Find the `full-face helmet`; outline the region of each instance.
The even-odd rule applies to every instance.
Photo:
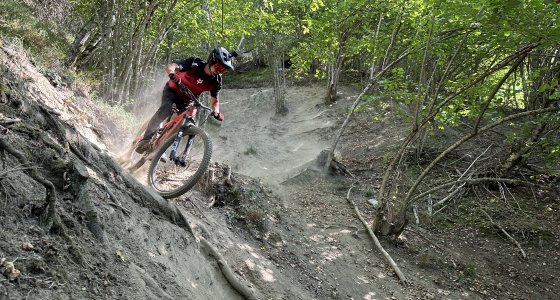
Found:
[[[219,73],[223,73],[227,70],[233,71],[234,67],[232,63],[232,58],[237,56],[236,52],[229,53],[224,47],[218,47],[213,49],[209,56],[208,61],[209,65],[214,65],[218,63],[222,66],[216,65],[216,68],[219,72],[221,68],[224,71]]]

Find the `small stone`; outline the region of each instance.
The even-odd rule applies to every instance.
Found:
[[[7,275],[9,280],[12,281],[13,281],[18,278],[21,274],[22,273],[18,270],[14,268],[11,273],[10,273]]]
[[[21,246],[22,249],[26,251],[30,251],[34,249],[34,246],[30,243],[23,243]]]

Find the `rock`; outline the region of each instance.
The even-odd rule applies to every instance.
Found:
[[[30,251],[34,249],[34,246],[30,243],[23,243],[21,246],[22,249],[26,251]]]
[[[21,272],[15,268],[15,266],[13,262],[3,262],[3,264],[5,267],[3,274],[7,277],[9,281],[13,281],[17,279],[21,274]]]

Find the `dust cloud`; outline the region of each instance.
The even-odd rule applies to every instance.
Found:
[[[211,120],[205,128],[211,137],[214,145],[213,161],[225,163],[231,166],[233,171],[245,175],[259,178],[268,183],[278,183],[292,176],[307,163],[314,160],[320,152],[330,146],[331,140],[324,130],[334,126],[333,121],[328,119],[323,102],[324,89],[320,87],[292,87],[287,89],[286,100],[289,111],[285,116],[276,116],[274,109],[273,88],[258,88],[227,90],[222,90],[220,111],[225,114],[225,120],[220,124]]]

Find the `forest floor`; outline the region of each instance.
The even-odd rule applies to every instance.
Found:
[[[355,186],[350,195],[368,221],[374,208],[368,201],[376,195],[384,167],[408,128],[394,115],[375,122],[366,108],[352,118],[341,142],[338,159],[355,177],[323,175],[317,162],[321,151],[329,147],[358,91],[343,87],[338,103],[328,106],[322,103],[323,86],[290,86],[287,91],[288,115],[280,117],[273,114],[272,88],[225,89],[221,109],[227,117],[221,125],[211,122],[205,127],[215,144],[212,170],[228,164],[232,169],[236,190],[226,195],[195,190],[169,202],[179,207],[192,223],[204,229],[205,235],[242,283],[251,289],[257,299],[554,299],[560,292],[560,204],[558,195],[544,194],[535,196],[525,190],[511,189],[511,196],[503,198],[499,192],[489,191],[484,198],[464,197],[430,219],[420,212],[417,224],[411,224],[398,241],[380,240],[408,279],[408,285],[403,285],[375,247],[346,199],[350,186]],[[5,155],[0,173],[1,208],[0,229],[0,258],[12,262],[22,272],[18,279],[10,280],[4,263],[0,280],[0,299],[242,299],[220,272],[220,266],[205,249],[198,238],[148,205],[147,199],[119,170],[106,167],[103,154],[115,154],[131,136],[117,127],[82,94],[60,86],[55,87],[29,63],[12,50],[2,46],[3,84],[24,95],[16,106],[14,96],[2,97],[0,119],[17,118],[24,120],[13,125],[3,125],[1,138],[45,166],[43,148],[49,148],[37,136],[34,126],[49,126],[50,122],[29,107],[34,103],[48,106],[68,126],[66,135],[74,129],[97,147],[89,150],[85,164],[90,175],[86,188],[88,196],[78,201],[64,188],[57,208],[70,238],[51,230],[45,231],[40,221],[40,211],[47,193],[43,187],[38,186],[10,154]],[[481,213],[482,202],[494,221],[515,238],[528,256],[524,259],[516,245]],[[104,234],[96,236],[88,216],[93,206]],[[141,183],[146,175],[141,170],[134,175]],[[26,243],[35,245],[31,252]]]
[[[310,289],[312,298],[330,299],[554,299],[560,290],[560,257],[559,196],[552,194],[534,196],[529,190],[511,190],[511,196],[502,198],[499,192],[484,194],[486,199],[468,196],[450,205],[433,218],[422,217],[405,231],[398,242],[381,241],[411,282],[409,286],[402,286],[391,268],[382,258],[346,200],[348,189],[355,184],[350,196],[369,221],[374,208],[367,201],[375,196],[387,161],[408,129],[398,117],[391,115],[381,121],[373,121],[371,107],[356,113],[342,138],[338,158],[356,178],[340,176],[323,176],[316,161],[321,151],[329,147],[358,91],[347,88],[342,89],[338,103],[328,106],[322,103],[323,88],[319,86],[288,88],[287,100],[290,111],[286,117],[276,117],[263,102],[272,100],[264,96],[270,89],[226,90],[223,96],[226,102],[222,109],[230,118],[220,126],[207,128],[216,141],[215,159],[231,165],[234,171],[261,180],[279,200],[265,212],[274,225],[275,246],[260,245],[265,255],[284,273]],[[523,258],[515,244],[500,231],[505,227],[520,243],[527,256]],[[498,225],[492,224],[482,212],[481,207],[489,211]],[[446,134],[448,144],[460,131]],[[522,213],[518,224],[507,218]],[[438,137],[432,137],[431,145],[441,142]],[[517,207],[528,200],[532,205]],[[299,298],[290,295],[286,299]]]

